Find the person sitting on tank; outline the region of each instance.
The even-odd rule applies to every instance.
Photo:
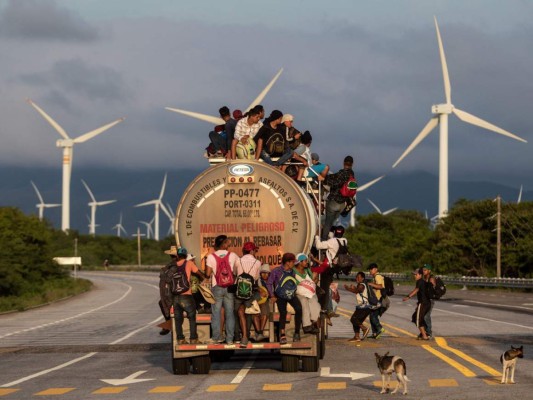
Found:
[[[273,110],[260,129],[254,139],[257,144],[255,159],[257,160],[261,159],[265,162],[270,165],[278,166],[283,164],[293,157],[293,150],[285,147],[285,140],[283,135],[278,128],[280,126],[283,115],[281,111],[277,110]],[[274,162],[272,158],[279,158]]]
[[[318,176],[326,177],[330,169],[329,165],[321,163],[320,160],[319,154],[315,153],[311,153],[311,163],[307,170],[307,176],[313,179],[314,182],[318,182]]]
[[[237,120],[235,117],[231,118],[230,109],[226,106],[224,106],[219,109],[219,113],[221,118],[224,122],[224,127],[223,131],[225,132],[225,140],[226,138],[225,145],[226,152],[225,154],[227,159],[231,159],[231,151],[232,143],[237,122]],[[235,109],[234,114],[236,110]]]
[[[311,153],[310,148],[312,141],[312,136],[307,129],[302,135],[300,144],[294,151],[295,156],[293,158],[297,155],[301,157],[305,160],[305,163],[301,163],[304,165],[298,165],[297,181],[301,182],[303,177],[306,170],[311,164]]]
[[[247,114],[248,115],[237,122],[234,138],[232,142],[231,152],[232,154],[232,159],[238,158],[239,159],[255,159],[255,153],[256,145],[254,138],[257,133],[263,124],[260,120],[261,116],[261,110],[254,106]]]
[[[208,157],[223,157],[227,152],[227,135],[225,131],[225,124],[215,126],[214,130],[209,133],[209,138],[211,142],[207,148],[206,147]]]

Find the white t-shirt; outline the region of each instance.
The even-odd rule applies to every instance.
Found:
[[[217,263],[215,258],[213,254],[209,254],[206,259],[206,266],[212,269],[211,279],[211,283],[213,287],[217,285],[216,278],[216,273]],[[232,269],[235,275],[235,264],[238,259],[238,255],[230,251],[229,262]],[[228,250],[218,250],[214,252],[218,256],[222,258],[228,253]]]
[[[338,240],[343,244],[347,246],[347,238],[337,238],[333,237],[325,241],[321,241],[319,236],[316,236],[315,241],[315,247],[320,250],[327,250],[326,254],[330,263],[330,264],[337,254],[339,248],[339,244]]]
[[[249,274],[253,277],[254,281],[258,281],[260,273],[261,262],[254,257],[253,255],[249,254],[245,254],[241,259],[237,258],[235,265],[235,270],[237,276],[244,272]]]

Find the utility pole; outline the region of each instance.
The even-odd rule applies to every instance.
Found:
[[[133,236],[137,236],[138,254],[138,265],[140,268],[141,264],[141,236],[145,236],[145,234],[141,234],[140,232],[140,228],[138,226],[137,231],[137,233],[132,235]]]
[[[497,269],[496,274],[497,278],[501,278],[501,197],[498,195],[496,199],[497,203],[497,256]]]

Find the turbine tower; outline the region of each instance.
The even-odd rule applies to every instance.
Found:
[[[66,232],[70,229],[70,186],[73,152],[73,147],[75,144],[82,143],[102,133],[117,124],[123,121],[126,118],[120,118],[113,122],[91,131],[72,139],[68,136],[65,130],[54,120],[30,99],[27,99],[27,102],[38,111],[41,115],[60,135],[62,139],[57,140],[56,145],[58,147],[63,148],[63,167],[62,190],[62,216],[61,229]]]
[[[165,109],[171,111],[182,114],[201,120],[217,125],[225,124],[225,122],[222,118],[214,116],[193,112],[175,108],[165,107]],[[270,90],[279,77],[283,71],[282,67],[275,76],[263,90],[250,104],[243,112],[244,113],[248,111],[253,107],[261,103],[264,98]]]
[[[159,197],[156,199],[135,205],[134,207],[140,207],[150,205],[154,205],[154,239],[159,242],[159,209],[161,208],[166,214],[167,212],[165,207],[162,202],[162,198],[164,194],[166,183],[167,178],[167,174],[165,174],[162,186]]]
[[[127,233],[125,229],[122,224],[122,213],[121,211],[119,222],[111,229],[116,229],[117,231],[117,237],[121,237],[121,230],[126,236],[127,234]]]
[[[367,199],[368,201],[379,214],[384,216],[389,214],[393,212],[399,208],[397,207],[393,208],[386,211],[382,212],[378,206],[368,198]]]
[[[36,208],[38,208],[39,212],[39,220],[43,219],[44,212],[44,208],[49,208],[58,207],[62,205],[60,204],[48,204],[44,203],[44,201],[38,189],[34,183],[33,181],[30,181],[39,199],[40,203],[36,204]]]
[[[521,185],[520,187],[519,196],[518,194],[517,204],[520,204],[521,202],[522,195],[523,189],[523,185]]]
[[[447,213],[449,200],[448,189],[448,116],[453,113],[462,121],[500,134],[526,143],[527,141],[515,135],[492,124],[457,108],[451,102],[451,89],[449,75],[440,33],[436,18],[434,18],[442,68],[446,103],[432,106],[432,112],[434,115],[393,166],[394,169],[401,161],[405,157],[439,124],[440,132],[439,155],[439,218],[445,217]]]
[[[101,206],[109,204],[116,202],[116,200],[112,200],[104,201],[97,202],[92,192],[86,182],[82,179],[82,182],[88,192],[90,196],[92,201],[88,203],[88,204],[91,209],[91,215],[89,227],[89,234],[93,235],[94,236],[95,235],[96,221],[96,210],[98,206]]]

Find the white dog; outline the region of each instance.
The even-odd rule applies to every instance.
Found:
[[[523,346],[521,346],[516,348],[511,345],[511,349],[502,354],[500,358],[503,368],[501,384],[509,383],[514,384],[514,374],[516,366],[517,358],[523,358]]]
[[[403,394],[407,395],[407,381],[410,381],[406,374],[406,365],[403,359],[398,356],[389,356],[388,352],[383,356],[378,355],[380,354],[375,353],[377,365],[382,377],[382,387],[381,394],[388,392],[390,389],[390,381],[392,373],[395,371],[398,382],[398,384],[394,391],[390,394],[395,394],[402,385],[403,387]],[[387,384],[386,381],[386,376],[387,378]]]

